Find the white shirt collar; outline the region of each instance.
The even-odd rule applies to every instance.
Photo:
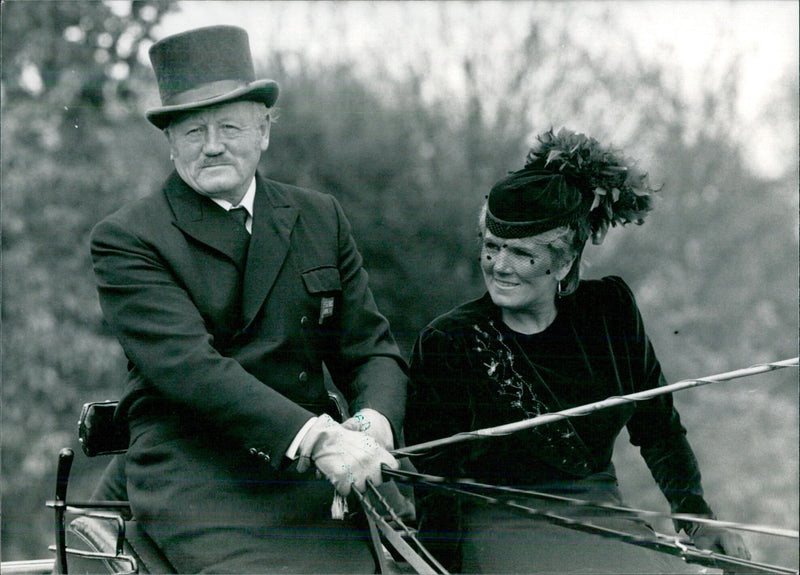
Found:
[[[252,227],[253,209],[256,186],[255,177],[253,177],[247,191],[238,205],[235,206],[228,201],[223,199],[211,198],[214,202],[227,211],[239,207],[244,207],[248,213],[248,217],[245,224],[248,232],[252,232]]]

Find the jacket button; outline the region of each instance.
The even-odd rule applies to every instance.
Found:
[[[259,451],[258,454],[258,456],[264,460],[265,462],[269,462],[271,458],[270,457],[269,455],[261,451]]]
[[[302,383],[306,382],[308,379],[308,374],[304,371],[298,375],[298,381]]]
[[[301,327],[306,328],[309,326],[310,322],[309,318],[307,316],[303,316],[300,321]]]

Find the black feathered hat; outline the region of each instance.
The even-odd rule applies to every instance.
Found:
[[[563,129],[556,134],[551,130],[538,136],[536,145],[529,151],[524,168],[509,174],[493,186],[488,197],[485,223],[492,234],[502,238],[517,238],[533,236],[563,226],[572,226],[584,240],[591,236],[595,243],[601,243],[609,226],[634,222],[640,225],[652,207],[652,194],[657,190],[650,188],[646,173],[639,171],[632,162],[618,152],[603,147],[593,138]]]

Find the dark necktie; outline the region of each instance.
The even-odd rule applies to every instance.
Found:
[[[232,216],[246,231],[246,223],[248,215],[247,210],[243,207],[236,207],[238,208],[233,208],[228,211],[228,214]]]
[[[244,246],[244,259],[242,263],[247,260],[247,251],[249,247],[250,235],[246,228],[246,224],[248,213],[246,209],[242,206],[228,210],[228,214],[238,223],[247,234],[247,239],[242,242]],[[241,293],[239,301],[242,302]],[[238,321],[242,321],[241,315]],[[240,308],[240,314],[243,312]],[[243,290],[243,282],[241,288]]]

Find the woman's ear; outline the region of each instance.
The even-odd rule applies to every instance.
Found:
[[[559,282],[564,280],[569,274],[573,266],[574,265],[578,265],[578,256],[574,255],[571,259],[565,262],[556,268],[554,275],[555,279]]]

